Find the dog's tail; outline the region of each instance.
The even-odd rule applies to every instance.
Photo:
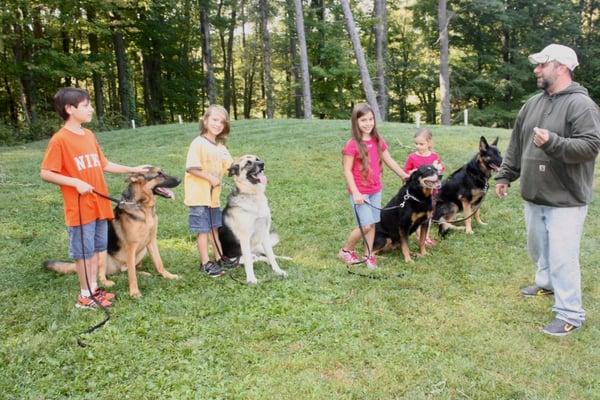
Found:
[[[66,261],[54,260],[47,260],[42,263],[42,267],[45,269],[54,271],[60,273],[64,274],[71,273],[76,273],[75,263]]]

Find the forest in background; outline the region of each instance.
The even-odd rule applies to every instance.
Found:
[[[180,115],[184,121],[195,121],[210,103],[222,103],[234,119],[265,118],[309,118],[348,119],[352,105],[360,101],[377,102],[382,120],[412,122],[418,111],[424,123],[462,123],[462,110],[469,108],[469,123],[485,126],[510,127],[524,100],[537,90],[527,55],[555,42],[573,47],[581,60],[574,79],[585,86],[597,103],[600,98],[600,13],[597,0],[550,1],[546,0],[421,0],[399,1],[371,0],[53,0],[4,0],[0,8],[0,145],[48,138],[60,123],[52,109],[52,97],[60,86],[76,86],[89,90],[97,116],[91,127],[97,131],[129,127],[133,119],[138,126],[177,122]],[[448,49],[446,85],[440,85],[444,72],[443,45],[446,40]],[[447,116],[444,122],[443,94],[447,90]]]

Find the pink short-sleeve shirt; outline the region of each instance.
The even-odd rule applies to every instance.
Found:
[[[357,142],[353,139],[349,139],[344,146],[342,150],[342,154],[348,156],[353,156],[352,172],[356,186],[361,194],[374,194],[382,190],[381,173],[382,175],[377,148],[376,140],[372,138],[363,142],[367,147],[370,170],[365,181],[361,173],[361,164],[360,155]],[[382,153],[388,149],[388,146],[380,135],[380,144]]]

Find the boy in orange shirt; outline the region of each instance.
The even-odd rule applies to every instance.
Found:
[[[76,88],[61,88],[54,97],[55,109],[65,122],[62,128],[54,134],[50,140],[42,162],[40,175],[42,180],[59,185],[63,196],[65,220],[69,233],[69,254],[75,261],[80,287],[80,293],[75,307],[84,308],[108,307],[115,295],[98,288],[97,281],[99,253],[107,250],[108,220],[114,218],[110,201],[95,194],[95,192],[107,195],[108,191],[103,172],[122,173],[137,173],[146,171],[144,166],[130,167],[113,163],[106,159],[92,132],[80,126],[91,121],[94,110],[87,92]]]

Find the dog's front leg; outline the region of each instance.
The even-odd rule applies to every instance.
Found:
[[[263,240],[262,245],[268,260],[270,264],[273,271],[276,275],[285,277],[287,276],[287,272],[281,269],[278,264],[271,245],[270,237],[265,237]]]
[[[478,223],[478,224],[482,225],[486,225],[488,224],[484,222],[481,220],[480,211],[480,210],[481,202],[477,209],[475,213],[475,217]]]
[[[253,264],[253,258],[252,254],[250,241],[250,237],[245,238],[240,238],[240,246],[242,254],[245,271],[246,277],[246,284],[257,284],[257,279],[254,273]]]
[[[406,234],[402,232],[400,232],[400,245],[402,253],[404,257],[404,261],[407,263],[412,263],[413,261],[411,257],[409,248],[408,243],[408,238]]]
[[[163,277],[167,279],[178,279],[178,275],[172,274],[165,269],[159,251],[156,239],[152,239],[147,247],[148,252],[149,252],[154,265],[158,273]]]
[[[469,234],[473,234],[471,212],[472,214],[471,207],[469,201],[463,198],[461,200],[463,207],[463,214],[465,217],[465,225],[466,233]]]
[[[114,285],[113,281],[107,279],[106,275],[107,269],[107,253],[108,252],[104,251],[99,253],[98,264],[98,278],[101,284],[105,287],[110,287]]]
[[[419,256],[424,256],[428,255],[426,247],[426,241],[429,224],[425,222],[425,224],[420,225],[419,234]]]
[[[141,297],[141,293],[138,287],[136,271],[136,249],[138,245],[137,241],[132,243],[128,243],[126,250],[127,256],[127,268],[129,287],[129,293],[131,297],[135,297],[137,298]]]

